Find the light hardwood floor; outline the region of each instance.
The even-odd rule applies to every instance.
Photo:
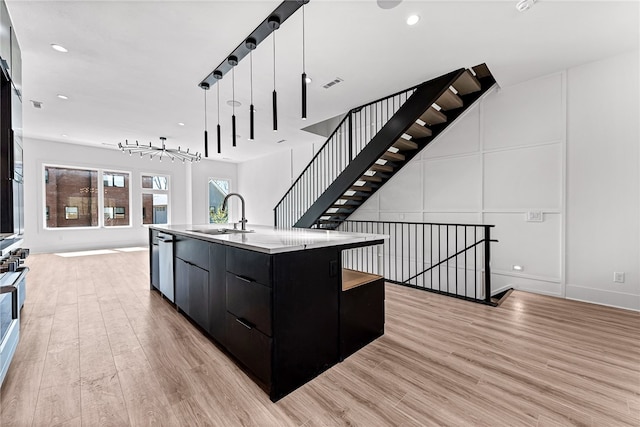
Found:
[[[351,425],[364,426],[473,425],[546,426],[569,425],[602,426],[640,426],[640,317],[638,313],[514,291],[500,307],[493,308],[387,284],[386,335],[275,404],[234,363],[148,286],[148,251],[68,258],[44,254],[29,257],[28,295],[22,314],[21,342],[1,392],[1,426],[96,425],[239,426],[317,426]]]

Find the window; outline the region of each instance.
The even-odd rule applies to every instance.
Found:
[[[228,209],[224,211],[222,209],[222,204],[225,197],[230,191],[230,182],[226,180],[209,178],[208,186],[209,206],[209,223],[228,223],[229,214],[228,213]]]
[[[165,176],[152,175],[142,174],[142,204],[143,224],[169,224],[169,179]]]
[[[46,227],[51,228],[74,227],[99,227],[99,195],[98,186],[99,170],[45,166],[44,174],[45,182],[45,215]]]
[[[120,226],[127,226],[131,225],[129,214],[130,196],[129,186],[130,174],[125,172],[102,171],[98,169],[86,169],[45,165],[43,174],[45,191],[44,214],[46,228]],[[103,215],[98,214],[103,209]]]
[[[129,205],[130,196],[129,187],[129,173],[103,171],[103,181],[105,184],[103,190],[103,198],[105,210],[104,220],[104,226],[126,226],[130,225],[130,220],[129,216],[126,212]],[[107,183],[111,184],[108,187]]]
[[[78,218],[78,207],[65,207],[65,219],[68,220],[77,220]]]

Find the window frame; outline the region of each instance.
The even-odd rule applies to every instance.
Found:
[[[206,198],[207,202],[206,204],[207,208],[206,217],[207,219],[206,224],[216,224],[210,222],[210,213],[209,211],[211,202],[210,198],[209,189],[209,185],[210,181],[214,180],[221,181],[227,181],[229,184],[229,193],[234,192],[233,187],[233,181],[231,178],[223,177],[211,177],[211,176],[207,178],[206,191]],[[234,205],[233,201],[227,206],[228,214],[228,222],[225,224],[234,224],[231,221],[232,216],[234,213]],[[217,223],[222,224],[224,223]]]
[[[155,225],[170,225],[172,220],[171,215],[172,211],[171,206],[171,190],[172,188],[171,175],[165,173],[147,172],[142,172],[139,174],[140,180],[139,186],[140,194],[140,219],[142,227],[147,227]],[[152,224],[154,223],[146,224],[144,222],[144,194],[149,194],[153,195],[158,194],[167,196],[167,224]],[[143,178],[144,176],[156,177],[154,176],[165,178],[167,183],[167,189],[143,188]]]
[[[132,212],[132,192],[133,175],[131,171],[119,170],[115,168],[86,166],[80,166],[51,163],[41,163],[41,170],[42,175],[40,180],[42,192],[42,209],[40,209],[42,217],[41,223],[44,231],[82,230],[117,229],[133,228],[133,219],[131,214],[129,217],[129,225],[121,225],[105,226],[104,210],[105,208],[104,197],[104,173],[128,174],[129,178],[128,201],[130,212]],[[48,218],[47,212],[48,208],[50,217],[50,210],[47,204],[47,189],[46,187],[50,180],[47,168],[53,168],[97,172],[97,181],[98,221],[98,225],[92,226],[49,227],[47,224]]]

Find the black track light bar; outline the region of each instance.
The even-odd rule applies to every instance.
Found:
[[[249,35],[212,71],[198,84],[201,88],[203,83],[207,83],[211,86],[217,83],[220,78],[234,67],[229,63],[228,58],[235,57],[240,62],[252,49],[247,46],[251,41],[254,48],[269,36],[274,30],[274,24],[277,19],[278,26],[282,24],[300,8],[311,0],[285,0]],[[219,77],[213,75],[219,73]]]

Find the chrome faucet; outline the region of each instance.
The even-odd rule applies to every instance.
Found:
[[[227,208],[227,203],[228,199],[232,196],[237,196],[241,201],[241,210],[242,216],[240,221],[239,222],[241,225],[241,230],[246,231],[246,226],[247,220],[245,217],[245,203],[244,199],[240,194],[236,193],[228,193],[225,197],[222,204],[222,209],[224,212]]]

